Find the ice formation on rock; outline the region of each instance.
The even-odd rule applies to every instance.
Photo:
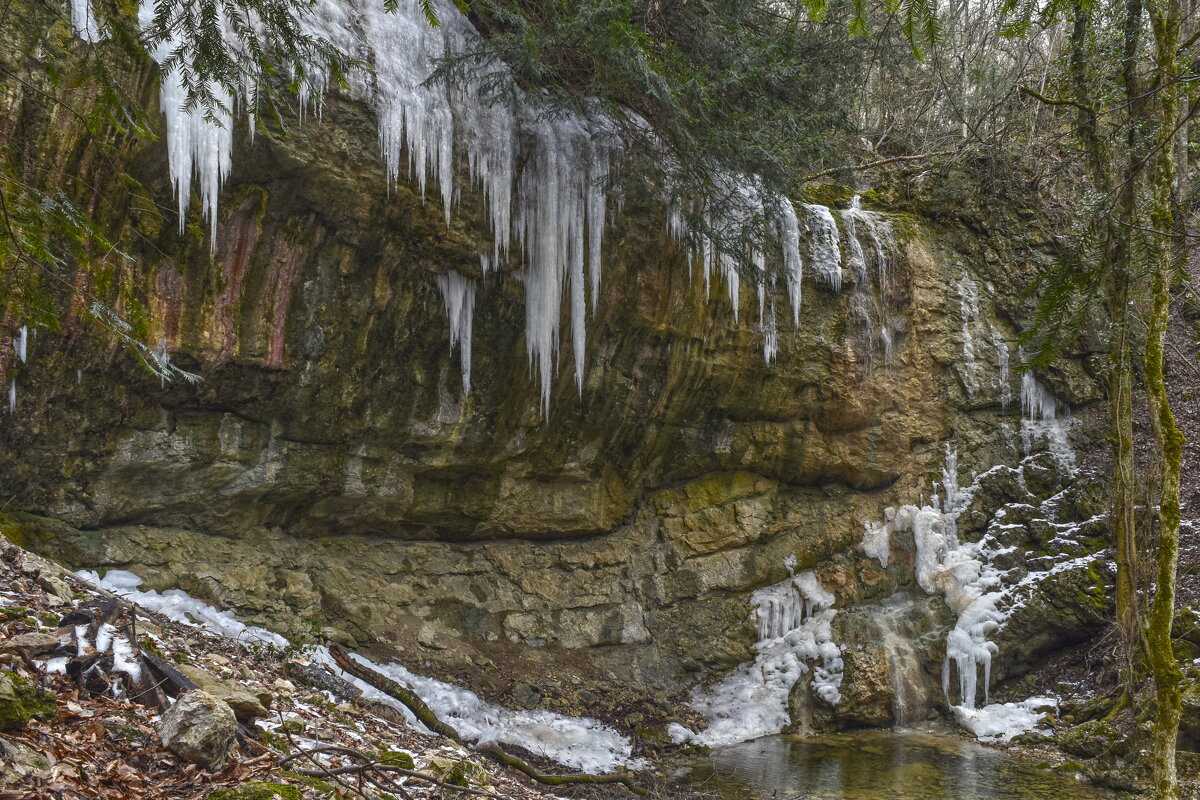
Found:
[[[887,524],[891,519],[886,517],[883,522],[870,520],[864,523],[864,535],[859,547],[866,556],[877,559],[885,570],[889,564],[891,543],[889,530]]]
[[[758,627],[755,659],[740,666],[710,689],[693,693],[690,704],[709,720],[709,726],[697,735],[680,727],[672,728],[672,736],[680,741],[691,740],[710,746],[730,744],[780,732],[789,722],[788,700],[794,685],[805,676],[811,675],[811,689],[828,704],[839,702],[843,667],[840,648],[832,639],[831,624],[835,614],[833,595],[822,587],[813,572],[805,572],[752,593]],[[788,565],[791,572],[795,561],[791,560]]]
[[[177,69],[160,74],[160,108],[166,119],[168,165],[177,200],[180,232],[185,230],[187,209],[190,204],[193,178],[198,181],[202,211],[210,226],[210,247],[215,247],[219,191],[230,171],[233,137],[231,112],[236,100],[219,82],[211,81],[209,87],[220,106],[210,109],[195,105],[187,109],[188,95]],[[159,43],[149,54],[156,63],[163,64],[182,43],[177,37],[170,37]],[[142,0],[139,10],[139,23],[143,29],[149,28],[154,19],[155,7],[153,0]],[[226,28],[223,6],[218,3],[216,10],[222,29]]]
[[[851,198],[848,208],[841,213],[849,253],[848,266],[856,270],[861,281],[869,280],[869,260],[863,246],[864,237],[870,246],[872,259],[876,269],[879,286],[885,285],[890,272],[892,252],[894,248],[894,232],[890,221],[885,215],[861,208],[861,196],[856,195]]]
[[[956,719],[960,725],[970,731],[978,738],[985,741],[997,741],[1008,742],[1014,737],[1035,728],[1046,715],[1045,708],[1057,709],[1058,703],[1054,697],[1034,697],[1018,703],[991,704],[977,709],[957,705],[953,709]]]
[[[376,664],[357,654],[352,654],[351,658],[410,689],[418,695],[440,719],[454,728],[468,741],[515,745],[583,772],[592,774],[608,772],[621,767],[638,768],[646,764],[632,755],[632,742],[605,723],[585,717],[571,717],[545,710],[513,710],[489,703],[470,690],[428,677],[417,675],[398,663]],[[354,677],[338,670],[334,661],[325,648],[315,648],[313,658],[349,680]],[[395,705],[395,701],[355,678],[353,682],[373,699]]]
[[[451,351],[458,344],[459,350],[464,394],[469,394],[471,387],[471,362],[473,315],[475,299],[475,282],[454,270],[436,277],[442,294],[450,326],[450,339]]]
[[[1006,408],[1012,400],[1012,390],[1009,380],[1009,351],[1008,344],[1001,332],[993,326],[990,330],[993,345],[996,351],[998,368],[996,379],[996,388],[1000,391],[1002,409]]]
[[[978,543],[958,541],[956,522],[958,514],[970,504],[973,488],[960,489],[957,478],[957,453],[948,449],[946,467],[943,471],[943,501],[935,494],[927,506],[908,505],[886,509],[883,524],[874,523],[874,536],[881,538],[901,531],[911,533],[916,547],[915,576],[919,586],[928,594],[941,594],[956,617],[955,627],[948,633],[946,658],[943,665],[943,690],[949,701],[952,672],[957,672],[959,702],[969,708],[975,707],[980,670],[983,678],[983,693],[986,704],[992,659],[998,648],[988,638],[1006,618],[997,606],[1002,597],[1002,573],[992,562],[994,557],[1005,550],[986,534]]]
[[[842,258],[839,244],[840,238],[837,224],[830,209],[821,205],[805,204],[809,233],[809,259],[817,273],[836,291],[840,291],[842,282]]]
[[[178,589],[170,589],[160,594],[156,590],[145,591],[139,590],[144,580],[132,572],[121,570],[108,570],[102,578],[95,571],[81,570],[78,574],[85,579],[151,610],[187,625],[205,627],[225,637],[247,645],[256,644],[268,644],[284,648],[288,643],[284,637],[261,628],[247,625],[238,620],[231,612],[219,610],[197,599]]]
[[[1068,473],[1074,473],[1076,466],[1075,454],[1069,442],[1070,410],[1064,407],[1063,413],[1059,415],[1057,400],[1051,391],[1038,380],[1032,370],[1027,369],[1022,376],[1021,393],[1022,416],[1021,438],[1024,451],[1027,456],[1036,444],[1044,440],[1047,448],[1058,467]]]
[[[861,204],[861,196],[855,195],[851,200],[847,209],[838,214],[842,230],[845,254],[845,266],[855,278],[849,304],[850,316],[854,320],[859,342],[859,355],[865,365],[869,365],[877,350],[882,349],[885,358],[890,355],[893,344],[889,299],[893,258],[897,250],[894,231],[890,221],[885,215],[864,209]]]
[[[999,649],[991,638],[1025,602],[1026,596],[1043,580],[1060,572],[1087,567],[1098,557],[1094,554],[1075,556],[1063,552],[1044,569],[1013,573],[998,566],[998,559],[1013,552],[1014,546],[1004,547],[990,529],[975,542],[958,540],[957,517],[969,506],[982,478],[993,470],[978,475],[969,487],[959,488],[957,476],[957,454],[949,449],[941,488],[943,495],[941,501],[935,493],[927,505],[907,505],[886,509],[883,523],[868,523],[867,530],[875,537],[891,536],[898,532],[912,533],[916,549],[915,578],[925,593],[942,595],[957,620],[948,635],[942,675],[943,692],[950,703],[968,710],[975,710],[979,695],[987,705],[992,661]],[[976,720],[985,718],[963,712],[959,718]],[[958,704],[950,688],[956,677]],[[1051,523],[1052,527],[1072,528],[1078,525]],[[1001,521],[1002,508],[995,519]]]
[[[973,395],[979,391],[979,375],[981,368],[976,351],[975,333],[980,326],[980,302],[978,286],[970,276],[965,273],[956,286],[960,302],[960,306],[963,360],[962,371],[968,394]]]
[[[350,93],[373,106],[378,117],[379,141],[390,184],[404,177],[416,184],[423,197],[434,182],[447,224],[458,199],[456,173],[461,168],[482,196],[493,239],[491,253],[480,255],[483,273],[509,256],[510,244],[518,244],[526,296],[526,346],[531,367],[539,376],[543,411],[548,410],[551,384],[559,361],[560,321],[565,303],[572,323],[570,336],[576,384],[583,389],[588,301],[594,311],[599,299],[603,237],[609,197],[609,176],[622,154],[617,122],[596,108],[549,116],[516,85],[500,62],[478,63],[478,75],[451,82],[428,80],[442,57],[476,50],[481,36],[451,0],[433,0],[440,25],[430,26],[422,0],[399,0],[391,11],[370,0],[319,0],[298,17],[301,30],[374,67],[349,73]],[[252,85],[233,93],[215,82],[208,85],[219,106],[185,108],[188,96],[176,69],[160,75],[160,104],[165,117],[169,167],[183,229],[194,183],[215,244],[220,189],[230,171],[233,140],[233,108],[244,106],[253,131]],[[733,209],[705,214],[708,226],[743,230],[751,221],[762,233],[744,256],[760,268],[757,279],[773,287],[775,270],[767,271],[768,251],[780,252],[779,267],[792,307],[793,327],[798,327],[803,264],[801,220],[789,200],[764,190],[755,177],[728,175],[727,181]],[[826,206],[806,205],[803,216],[810,265],[827,282],[838,290],[842,275],[839,227]],[[718,274],[724,279],[737,320],[741,282],[734,255],[704,239],[696,249],[707,281]],[[301,108],[316,107],[318,117],[331,82],[326,64],[304,64],[300,88]],[[866,226],[875,250],[883,256],[882,217],[854,206],[843,218]],[[84,39],[100,29],[91,14],[90,0],[71,0],[77,30]],[[772,313],[759,319],[767,361],[772,360],[779,339]],[[152,59],[164,65],[182,41],[172,36],[153,47]],[[676,198],[663,197],[674,204],[669,230],[681,240],[688,233]],[[152,23],[155,7],[152,0],[142,0],[138,18],[144,30]],[[229,49],[241,47],[218,6],[217,13]],[[862,251],[856,236],[847,244]]]

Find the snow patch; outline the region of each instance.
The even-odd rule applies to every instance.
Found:
[[[1007,742],[1016,736],[1035,729],[1047,713],[1043,710],[1047,707],[1057,709],[1057,700],[1052,697],[1034,697],[1018,703],[991,704],[977,709],[956,705],[953,709],[956,719],[960,725],[984,741]]]
[[[204,627],[220,635],[246,645],[263,644],[285,647],[289,644],[285,638],[262,628],[247,625],[238,620],[232,612],[219,610],[179,589],[167,590],[161,594],[156,591],[139,591],[144,580],[133,573],[123,570],[108,570],[102,579],[95,571],[81,570],[77,575],[141,606],[185,625]]]

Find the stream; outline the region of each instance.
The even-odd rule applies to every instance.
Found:
[[[713,750],[711,761],[695,768],[690,776],[695,785],[713,791],[723,800],[917,800],[1113,800],[1121,795],[1076,780],[1074,773],[1040,766],[1037,761],[978,744],[952,732],[933,730],[866,730],[811,737],[772,736]]]

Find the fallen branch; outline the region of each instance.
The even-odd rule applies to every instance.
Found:
[[[355,661],[337,646],[330,646],[330,652],[340,668],[404,704],[427,728],[460,744],[469,745],[457,730],[439,719],[423,700],[413,692],[378,672]],[[523,760],[506,752],[493,743],[477,750],[499,764],[518,770],[535,781],[547,785],[586,784],[620,784],[639,796],[648,796],[648,792],[636,783],[630,776],[614,773],[599,775],[591,775],[576,773],[565,775],[547,775]]]
[[[439,719],[436,715],[420,697],[410,690],[374,670],[364,666],[354,660],[337,646],[330,646],[330,653],[342,670],[360,679],[402,703],[431,731],[461,744],[467,743],[456,729]]]
[[[906,155],[887,158],[856,166],[841,166],[828,168],[817,172],[805,175],[800,182],[807,182],[845,170],[860,172],[896,163],[901,163],[922,160],[952,154],[957,151],[951,150],[943,150],[927,153]]]

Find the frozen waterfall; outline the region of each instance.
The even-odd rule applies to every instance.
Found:
[[[672,736],[680,742],[689,740],[711,746],[730,744],[780,732],[790,723],[789,698],[797,682],[811,674],[810,689],[829,705],[839,702],[843,668],[841,650],[832,638],[831,624],[835,614],[833,594],[822,587],[813,572],[805,572],[753,593],[752,597],[758,629],[755,660],[743,664],[710,689],[693,693],[691,705],[709,720],[709,727],[697,734],[677,725],[671,727]],[[788,558],[789,572],[794,568],[795,560]]]
[[[1036,445],[1043,441],[1058,467],[1068,473],[1074,473],[1076,468],[1075,453],[1069,442],[1070,410],[1064,406],[1063,413],[1059,414],[1059,402],[1052,392],[1038,380],[1031,369],[1027,369],[1022,376],[1021,391],[1022,420],[1021,425],[1021,440],[1024,451],[1027,456]]]

